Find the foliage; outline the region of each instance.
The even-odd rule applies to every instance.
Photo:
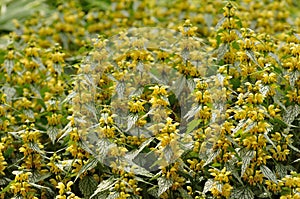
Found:
[[[193,2],[177,1],[171,4],[167,1],[92,1],[55,1],[48,5],[55,10],[48,13],[38,12],[30,9],[23,12],[24,16],[32,13],[28,19],[23,19],[20,14],[13,30],[6,23],[11,23],[12,15],[0,15],[1,30],[10,31],[3,36],[5,50],[1,50],[0,93],[0,198],[120,198],[300,198],[300,148],[299,144],[300,86],[300,38],[299,34],[300,16],[295,10],[296,3],[292,1],[209,1]],[[6,4],[12,6],[18,3],[29,6],[28,1],[17,1]]]

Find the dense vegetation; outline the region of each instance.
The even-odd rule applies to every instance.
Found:
[[[105,1],[79,0],[59,1],[21,0],[17,1],[3,1],[1,6],[0,25],[1,34],[0,45],[0,84],[0,198],[31,199],[42,198],[107,198],[111,199],[136,198],[237,198],[241,199],[264,198],[300,198],[300,50],[300,15],[298,2],[291,0],[186,1],[148,0],[117,0]]]

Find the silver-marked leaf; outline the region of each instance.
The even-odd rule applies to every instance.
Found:
[[[260,67],[259,63],[258,63],[256,58],[254,52],[250,50],[246,50],[246,54],[256,65]]]
[[[10,76],[14,66],[14,60],[10,60],[6,59],[4,62],[4,68],[5,68],[8,75],[9,76]]]
[[[95,189],[94,193],[89,197],[92,198],[97,195],[97,194],[105,191],[108,190],[116,184],[118,182],[112,177],[108,178],[110,179],[104,180],[98,185],[96,191]]]
[[[298,79],[300,75],[299,71],[292,71],[294,72],[290,72],[289,75],[289,82],[292,88],[293,86],[294,88],[295,83]]]
[[[110,193],[111,192],[107,191],[105,192],[99,193],[95,196],[91,197],[93,198],[90,197],[89,199],[104,199],[105,198],[106,199]]]
[[[265,86],[261,85],[259,88],[260,93],[265,97],[266,97],[266,96],[269,91],[269,86]]]
[[[97,159],[91,158],[88,160],[88,163],[84,164],[79,171],[75,179],[75,182],[79,176],[85,172],[92,169],[96,167],[99,161]]]
[[[179,98],[181,93],[182,93],[182,91],[187,84],[187,81],[185,77],[183,76],[182,76],[178,78],[174,84],[174,88],[172,89],[174,92],[177,98]]]
[[[41,154],[44,154],[45,152],[41,150],[38,144],[36,143],[30,142],[28,145],[30,146],[28,147],[35,151]]]
[[[300,153],[300,150],[291,144],[288,144],[289,147],[295,151],[299,153]]]
[[[130,114],[127,119],[127,129],[125,131],[127,132],[128,131],[134,126],[138,119],[138,115],[136,114],[137,115],[131,114]]]
[[[264,133],[264,136],[267,140],[273,147],[274,148],[276,149],[277,152],[277,148],[273,141],[272,141],[268,135],[268,133]]]
[[[251,123],[247,125],[246,130],[245,128],[244,133],[247,133],[248,132],[256,126],[256,122],[252,122],[251,120]]]
[[[220,60],[224,57],[225,53],[228,52],[228,48],[229,50],[228,46],[229,46],[227,43],[225,44],[222,43],[218,49],[218,54],[217,59]]]
[[[240,120],[237,126],[232,130],[232,134],[234,135],[235,134],[248,123],[249,119],[247,120],[244,119]]]
[[[37,183],[46,179],[51,176],[51,173],[42,174],[38,171],[34,171],[33,170],[32,175],[29,176],[29,182],[36,183]]]
[[[189,119],[193,117],[201,110],[202,106],[200,105],[196,105],[198,106],[193,106],[186,114],[184,117],[184,119],[188,120]]]
[[[236,29],[234,29],[234,31],[239,38],[240,39],[244,40],[242,39],[244,39],[240,31]]]
[[[119,81],[116,86],[116,88],[117,94],[119,99],[123,99],[124,98],[125,90],[125,86],[126,86],[124,81]]]
[[[54,144],[57,136],[59,132],[60,131],[56,128],[58,127],[53,126],[49,126],[46,132],[53,144]]]
[[[160,177],[159,179],[158,177],[158,194],[159,196],[166,191],[172,186],[173,182],[171,179],[168,179],[164,177]]]
[[[194,90],[196,86],[195,81],[192,79],[187,79],[187,83],[188,87],[190,90],[190,91],[194,91]]]
[[[36,57],[32,57],[32,60],[39,65],[38,69],[41,71],[44,70],[46,70],[46,68],[41,59],[42,58]]]
[[[120,193],[118,192],[111,192],[107,197],[106,199],[115,199],[119,197]]]
[[[284,115],[283,114],[283,119],[288,125],[292,124],[292,123],[299,114],[300,112],[300,106],[296,104],[294,105],[290,105],[292,106],[287,107],[287,109]]]
[[[170,164],[171,163],[174,161],[174,157],[175,153],[169,143],[163,150],[163,153],[165,160],[168,161],[166,162]]]
[[[28,118],[34,119],[34,114],[33,110],[29,109],[24,109],[23,112]]]
[[[212,14],[209,14],[205,13],[204,15],[204,19],[207,26],[210,27],[211,27],[213,22],[213,18]]]
[[[253,158],[255,153],[253,152],[255,151],[250,150],[248,151],[244,154],[240,154],[240,157],[242,157],[242,162],[241,173],[241,177],[243,176],[248,166]]]
[[[234,188],[230,198],[233,199],[254,199],[255,195],[252,190],[248,187],[241,187],[237,188]]]
[[[234,159],[229,160],[226,164],[225,162],[225,166],[228,172],[229,170],[233,176],[238,180],[241,185],[242,185],[244,184],[240,176],[239,177],[239,173],[236,169],[234,165],[235,164],[234,162],[236,161],[231,161]]]
[[[281,65],[281,62],[278,56],[275,54],[271,52],[269,52],[269,56],[270,56],[275,59],[278,64]]]
[[[224,79],[226,78],[221,74],[219,73],[216,75],[217,79],[222,87],[223,87]]]
[[[294,36],[300,41],[300,38],[299,34],[295,33],[294,32]]]
[[[297,159],[292,162],[293,163],[295,163],[300,162],[300,158]]]
[[[73,91],[68,95],[67,96],[61,103],[62,104],[63,104],[70,101],[72,99],[77,95],[77,92]]]
[[[7,85],[6,85],[2,87],[3,91],[6,96],[6,100],[8,103],[11,102],[13,97],[16,93],[16,89]]]
[[[272,169],[270,169],[266,166],[265,165],[261,165],[260,167],[260,171],[261,170],[263,175],[270,180],[276,183],[277,183],[277,179],[275,174],[270,170]]]
[[[105,138],[101,139],[98,139],[97,142],[96,147],[97,145],[97,149],[96,154],[97,152],[97,157],[96,157],[102,164],[105,161],[108,155],[108,153],[111,148],[116,146],[117,145],[111,142],[107,139],[103,139]]]
[[[209,164],[220,154],[221,150],[219,148],[218,150],[212,153],[210,153],[210,156],[209,154],[208,158],[204,164],[203,167]]]
[[[205,183],[202,193],[204,194],[211,190],[213,187],[214,183],[213,179],[208,179]]]
[[[65,137],[73,130],[71,122],[69,122],[64,128],[62,131],[64,133],[56,140],[58,141],[64,138]]]
[[[278,164],[275,164],[275,168],[276,174],[278,174],[280,177],[281,178],[285,177],[287,174],[288,170],[287,166],[284,165],[280,163],[276,163]]]
[[[140,152],[154,140],[154,137],[151,137],[145,141],[140,145],[139,149],[126,154],[125,158],[126,156],[126,160],[127,159],[132,161]]]
[[[158,191],[158,190],[157,186],[154,186],[147,190],[147,191],[151,196],[157,199],[159,198]]]
[[[227,18],[226,17],[222,17],[218,22],[216,26],[215,27],[216,30],[220,28]]]

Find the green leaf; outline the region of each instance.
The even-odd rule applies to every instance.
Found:
[[[1,189],[0,194],[2,194],[9,191],[12,184],[13,186],[14,183],[15,182],[7,178],[4,179],[8,182],[10,183],[5,187],[4,188],[1,184],[2,190]]]
[[[53,196],[55,195],[54,191],[50,188],[48,187],[33,183],[29,183],[30,185],[38,189],[43,190],[41,189],[46,189],[49,194]]]
[[[231,43],[232,47],[237,50],[241,49],[240,48],[238,43],[236,42],[238,41],[235,41]]]
[[[276,183],[277,183],[277,179],[275,175],[267,166],[263,165],[261,165],[260,167],[260,171],[261,170],[263,175],[270,180]]]
[[[159,196],[166,191],[172,186],[173,182],[171,179],[168,179],[164,177],[160,177],[159,179],[158,177],[158,194]]]
[[[188,123],[187,128],[186,134],[187,133],[188,134],[192,132],[197,126],[198,128],[198,126],[201,122],[201,120],[199,119],[196,119],[192,120],[192,121]]]
[[[45,11],[49,12],[50,10],[47,5],[44,0],[20,0],[18,1],[12,1],[6,5],[6,12],[2,13],[0,16],[0,30],[6,30],[10,31],[14,30],[14,26],[12,22],[13,19],[18,19],[20,20],[28,17],[33,14],[37,11],[43,11],[45,14]]]
[[[146,191],[150,194],[150,195],[157,199],[158,197],[159,199],[158,190],[157,186],[154,186],[150,188]]]
[[[7,147],[7,148],[4,153],[5,154],[3,154],[5,158],[9,158],[11,156],[15,149],[12,147]]]
[[[91,196],[97,187],[97,183],[95,179],[93,177],[89,176],[85,176],[84,178],[79,181],[79,188],[81,192],[84,196],[87,199]]]
[[[178,191],[179,191],[182,198],[187,199],[193,199],[191,195],[189,195],[185,189],[181,188],[179,188]]]

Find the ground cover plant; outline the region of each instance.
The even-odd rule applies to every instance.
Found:
[[[0,24],[1,35],[0,44],[0,85],[0,198],[32,199],[37,198],[107,198],[111,199],[136,198],[248,198],[300,198],[300,147],[299,143],[300,123],[299,119],[300,107],[300,18],[298,2],[292,0],[236,1],[124,0],[98,1],[3,1],[1,5]]]

